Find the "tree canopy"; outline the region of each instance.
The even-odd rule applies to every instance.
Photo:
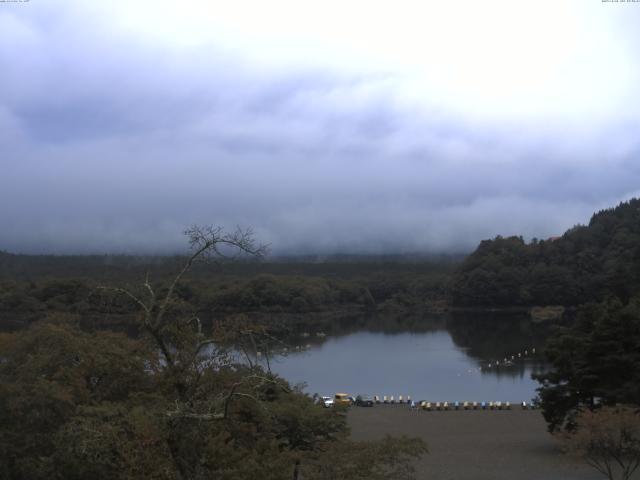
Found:
[[[576,425],[575,417],[582,409],[593,409],[603,405],[629,404],[640,405],[640,316],[640,297],[635,297],[625,306],[618,298],[599,304],[585,305],[579,312],[573,325],[569,327],[559,327],[554,335],[548,341],[544,351],[553,368],[535,377],[542,383],[539,393],[544,415],[550,430],[571,429]]]
[[[575,306],[591,301],[601,301],[613,295],[625,302],[640,289],[640,199],[632,199],[617,206],[594,214],[587,226],[577,226],[565,232],[561,237],[544,240],[533,239],[529,244],[521,237],[497,237],[493,240],[484,240],[478,247],[460,266],[452,278],[452,304],[476,306],[555,305]]]
[[[192,265],[209,254],[220,255],[224,246],[254,255],[261,249],[254,246],[250,233],[239,231],[229,235],[216,228],[195,228],[187,231],[193,251],[171,281],[159,288],[147,279],[136,289],[108,288],[138,307],[139,338],[130,338],[120,333],[81,331],[79,314],[58,314],[18,332],[0,334],[0,439],[0,478],[21,480],[54,479],[198,479],[213,478],[226,480],[263,479],[355,479],[412,478],[410,460],[427,451],[423,441],[396,437],[365,444],[349,441],[344,410],[323,408],[310,397],[261,366],[239,360],[232,351],[243,337],[258,335],[262,329],[236,317],[207,331],[179,288]]]

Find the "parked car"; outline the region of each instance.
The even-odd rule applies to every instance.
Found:
[[[334,404],[352,405],[351,404],[351,399],[350,399],[348,394],[344,393],[336,393],[334,397]]]
[[[368,407],[372,407],[374,404],[374,402],[372,398],[366,395],[358,395],[355,399],[355,405],[360,406]]]
[[[334,401],[331,397],[327,396],[322,396],[321,399],[322,404],[325,408],[329,408],[334,406]]]

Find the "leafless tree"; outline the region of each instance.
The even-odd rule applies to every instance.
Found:
[[[173,279],[165,294],[158,296],[155,292],[147,276],[143,285],[147,295],[146,299],[134,294],[129,289],[119,288],[110,289],[131,298],[143,311],[142,328],[153,337],[163,355],[168,367],[174,367],[176,360],[165,338],[164,334],[167,327],[166,314],[175,301],[175,289],[186,274],[196,262],[210,260],[216,261],[225,258],[233,258],[243,254],[255,257],[263,257],[267,251],[267,245],[256,245],[252,230],[238,228],[231,234],[225,233],[222,227],[206,226],[192,226],[184,232],[189,241],[191,252],[181,269]],[[195,325],[199,336],[203,336],[200,320],[195,316],[188,319],[185,323]],[[213,343],[215,339],[203,339],[196,346],[192,353],[196,355],[208,344]]]
[[[231,361],[224,350],[215,348],[228,339],[229,324],[223,336],[214,332],[207,336],[203,331],[201,321],[195,313],[187,316],[173,314],[172,309],[177,303],[176,288],[196,262],[233,259],[239,256],[262,257],[267,253],[267,246],[256,244],[252,230],[238,228],[232,233],[226,233],[221,227],[207,226],[193,226],[184,232],[188,238],[191,251],[184,263],[162,294],[157,293],[147,276],[140,292],[125,288],[102,287],[128,297],[141,309],[141,329],[150,336],[162,356],[161,372],[170,378],[178,395],[174,409],[167,413],[171,417],[206,419],[223,418],[227,415],[231,399],[237,397],[252,397],[251,392],[273,379],[262,375],[247,375],[239,382],[201,402],[194,401],[201,380],[207,368],[219,369],[230,365]],[[237,325],[235,335],[255,341],[254,334],[259,334],[258,329],[247,329],[247,325]]]
[[[579,455],[591,466],[606,476],[610,480],[615,480],[617,476],[622,480],[629,480],[640,465],[640,414],[637,408],[621,406],[617,407],[603,407],[595,411],[587,410],[580,413],[576,418],[577,430],[564,435],[565,444],[569,452]]]

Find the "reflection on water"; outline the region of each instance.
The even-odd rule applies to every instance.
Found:
[[[303,338],[301,343],[317,342],[305,350],[272,359],[271,369],[293,383],[306,382],[308,393],[331,394],[342,391],[352,394],[387,395],[411,395],[413,399],[460,401],[486,401],[495,400],[517,402],[533,398],[538,384],[530,378],[532,372],[540,371],[543,366],[539,354],[547,332],[525,318],[490,315],[484,316],[465,314],[422,321],[407,328],[397,328],[387,323],[385,329],[375,324],[338,336]],[[506,357],[512,365],[503,365]],[[538,353],[533,355],[534,347]]]

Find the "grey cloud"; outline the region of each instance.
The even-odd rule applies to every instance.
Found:
[[[235,58],[218,45],[169,52],[131,37],[112,38],[100,24],[87,19],[70,33],[64,27],[76,18],[69,12],[50,11],[54,18],[23,15],[12,23],[28,38],[20,52],[1,46],[0,61],[6,84],[0,93],[0,249],[27,252],[180,251],[185,246],[180,233],[189,224],[253,225],[261,238],[272,243],[275,252],[364,252],[469,251],[481,238],[512,234],[541,237],[558,234],[578,222],[586,222],[593,211],[638,193],[640,140],[633,136],[637,122],[621,130],[614,125],[592,137],[582,135],[583,125],[556,132],[543,121],[525,119],[521,124],[477,121],[427,105],[412,105],[397,94],[403,83],[389,72],[337,72],[330,69],[283,67],[274,70]]]

